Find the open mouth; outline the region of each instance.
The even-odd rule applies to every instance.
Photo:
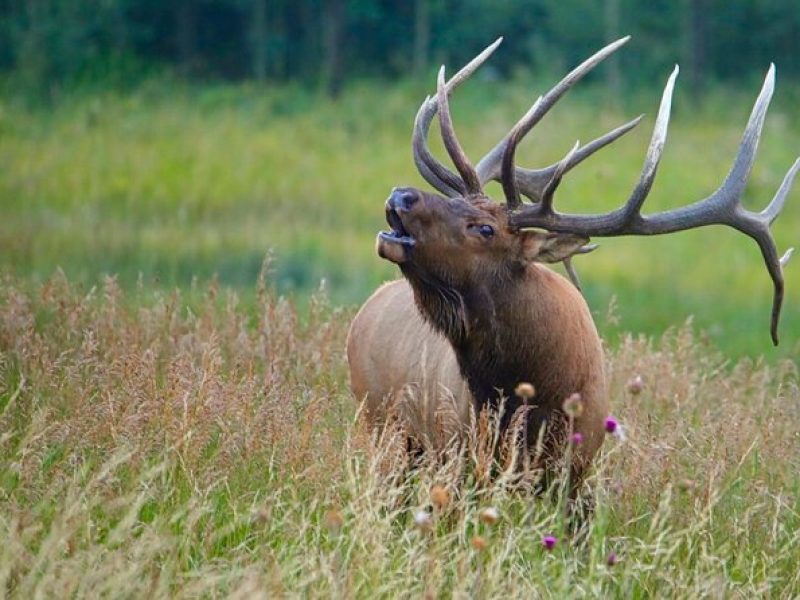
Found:
[[[391,228],[391,231],[382,231],[378,234],[380,238],[386,241],[402,244],[406,246],[413,246],[415,242],[414,238],[407,232],[397,211],[393,209],[386,210],[386,219]]]

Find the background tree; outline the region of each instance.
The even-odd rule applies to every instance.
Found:
[[[0,75],[18,91],[51,97],[66,85],[131,85],[151,71],[172,70],[188,79],[293,81],[335,95],[348,81],[365,77],[395,78],[413,73],[417,76],[437,63],[460,64],[500,34],[509,40],[494,68],[505,75],[519,68],[558,72],[580,60],[608,39],[631,33],[641,51],[621,53],[605,69],[608,85],[616,92],[634,82],[649,85],[681,58],[693,91],[701,94],[705,81],[738,81],[757,77],[771,60],[777,61],[782,78],[800,78],[800,4],[795,0],[689,0],[677,1],[605,0],[601,3],[557,0],[255,0],[0,0]]]
[[[341,90],[343,75],[343,64],[342,59],[344,36],[345,0],[325,0],[322,25],[323,43],[323,65],[322,69],[325,91],[332,97],[336,97]]]

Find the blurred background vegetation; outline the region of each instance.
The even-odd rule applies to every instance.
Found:
[[[433,91],[435,68],[446,62],[451,73],[498,36],[506,40],[490,63],[454,97],[453,111],[462,141],[475,160],[491,147],[539,95],[568,69],[610,40],[631,33],[634,40],[582,84],[539,126],[519,153],[522,165],[547,165],[563,156],[577,138],[587,140],[643,111],[648,116],[640,128],[569,175],[557,200],[565,210],[608,210],[624,200],[637,179],[662,86],[674,63],[682,64],[671,131],[662,167],[647,207],[651,210],[684,204],[708,194],[725,177],[766,68],[775,61],[779,83],[746,199],[749,208],[765,206],[800,149],[800,4],[795,0],[576,1],[572,0],[294,0],[0,0],[0,269],[35,284],[59,269],[87,289],[111,273],[125,286],[188,286],[215,276],[249,296],[266,252],[273,251],[272,280],[280,291],[304,298],[324,280],[335,301],[355,305],[397,271],[373,255],[373,234],[383,226],[382,202],[394,184],[425,185],[413,168],[409,142],[412,119],[423,97]],[[780,349],[772,350],[767,332],[772,288],[755,244],[732,230],[714,228],[660,238],[607,240],[599,252],[577,261],[590,303],[607,338],[613,343],[617,330],[657,333],[692,316],[708,338],[731,355],[797,356],[800,352],[800,266],[790,263]],[[794,191],[774,229],[780,250],[800,243],[800,191]]]
[[[335,96],[348,81],[376,77],[391,81],[411,74],[422,77],[433,63],[462,64],[500,34],[513,41],[493,68],[505,78],[517,69],[561,72],[610,39],[634,32],[638,48],[613,60],[606,75],[612,85],[640,86],[679,59],[688,69],[691,88],[699,93],[707,84],[720,81],[746,82],[772,60],[780,60],[782,73],[793,78],[800,75],[800,5],[794,0],[609,0],[594,2],[567,0],[1,0],[0,69],[15,76],[7,83],[51,96],[74,84],[132,87],[154,72],[167,70],[196,81],[249,79],[273,83],[295,82],[307,87],[320,85]]]

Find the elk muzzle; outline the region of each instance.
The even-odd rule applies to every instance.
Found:
[[[409,260],[411,251],[415,244],[415,240],[404,227],[401,215],[410,211],[418,201],[420,196],[419,192],[411,188],[394,188],[386,202],[386,219],[391,231],[379,231],[376,242],[376,251],[380,257],[395,263],[400,264]]]

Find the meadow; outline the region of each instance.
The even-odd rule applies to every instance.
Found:
[[[359,302],[396,270],[373,255],[373,236],[383,225],[383,201],[394,184],[423,185],[411,162],[410,125],[426,86],[355,84],[335,103],[302,89],[212,85],[192,89],[158,79],[129,92],[66,95],[55,105],[30,107],[12,94],[0,99],[0,535],[0,598],[60,597],[247,598],[298,597],[796,597],[800,592],[800,372],[800,267],[789,262],[780,346],[773,350],[768,333],[771,286],[755,243],[732,230],[713,228],[650,239],[601,240],[601,249],[575,261],[606,344],[613,413],[624,426],[624,439],[610,437],[591,481],[596,507],[582,543],[569,536],[560,504],[515,490],[506,476],[491,478],[491,423],[479,426],[477,450],[410,471],[392,430],[379,439],[358,420],[358,404],[348,391],[343,349],[347,326]],[[556,201],[565,210],[601,211],[623,203],[638,177],[661,87],[614,101],[598,86],[574,90],[519,151],[522,165],[550,164],[579,138],[585,141],[643,111],[649,115],[638,129],[569,174]],[[726,174],[758,87],[746,91],[717,89],[699,105],[679,91],[664,160],[647,206],[652,210],[684,204],[710,193]],[[474,157],[489,148],[527,107],[543,83],[522,78],[508,87],[474,81],[452,103],[462,142]],[[797,89],[779,84],[745,202],[750,209],[766,205],[800,149]],[[794,191],[774,229],[780,250],[799,242],[800,190]],[[548,535],[558,539],[551,551],[542,543]]]
[[[293,304],[259,283],[253,310],[241,306],[235,294],[211,285],[193,302],[179,292],[123,291],[112,278],[87,294],[59,273],[30,293],[27,285],[5,277],[0,295],[0,448],[0,597],[217,598],[330,597],[385,598],[408,597],[677,597],[795,597],[800,591],[800,463],[798,366],[787,359],[772,367],[746,359],[732,365],[684,326],[655,341],[626,335],[608,355],[612,409],[626,432],[625,439],[610,438],[591,483],[597,505],[582,544],[570,537],[559,504],[514,489],[504,472],[492,479],[492,429],[480,422],[474,451],[408,470],[404,440],[390,433],[376,439],[357,419],[357,406],[347,387],[342,349],[350,312],[332,306],[323,294],[315,294],[303,319]],[[549,535],[557,539],[551,552],[542,545]],[[628,383],[641,376],[641,389]]]
[[[125,289],[139,281],[165,290],[218,276],[220,283],[238,288],[246,301],[266,252],[273,254],[276,289],[302,300],[324,280],[335,303],[355,306],[381,282],[398,275],[397,269],[374,256],[374,236],[385,224],[382,205],[393,185],[425,186],[411,161],[410,132],[414,114],[429,86],[403,84],[387,90],[375,83],[351,87],[337,103],[301,89],[222,86],[187,88],[157,80],[132,92],[66,95],[56,106],[27,109],[11,96],[0,102],[0,254],[5,271],[40,282],[59,268],[88,289],[104,274],[115,275]],[[590,304],[607,339],[629,330],[657,334],[693,315],[698,327],[730,356],[797,356],[800,352],[800,310],[794,290],[800,289],[800,270],[790,265],[786,272],[788,290],[782,319],[783,344],[774,351],[768,337],[771,285],[755,242],[729,228],[715,227],[654,238],[601,239],[601,249],[576,261]],[[541,123],[520,148],[519,165],[539,166],[558,161],[577,139],[587,141],[642,112],[648,116],[636,130],[568,174],[556,201],[563,210],[599,212],[614,208],[626,200],[639,175],[663,82],[616,101],[599,86],[578,87]],[[646,211],[683,205],[711,193],[727,174],[760,82],[753,82],[746,91],[718,89],[698,107],[679,85],[664,157]],[[463,145],[477,161],[508,129],[553,78],[505,85],[476,80],[463,88],[453,101],[454,117]],[[745,201],[747,208],[765,207],[800,150],[800,119],[795,118],[798,90],[779,83]],[[800,243],[800,191],[794,190],[773,229],[780,251]],[[498,184],[488,189],[496,197],[503,197]],[[605,319],[610,308],[620,319]],[[440,146],[434,130],[431,146]]]

